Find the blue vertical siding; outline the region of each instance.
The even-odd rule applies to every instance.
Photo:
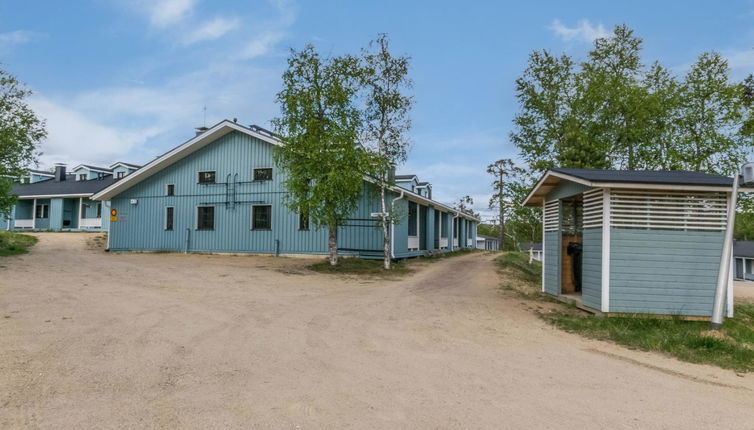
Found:
[[[613,228],[611,232],[610,289],[609,312],[615,312],[710,316],[711,312],[724,236],[723,232],[627,229]]]
[[[583,233],[582,278],[582,304],[597,310],[601,310],[602,288],[602,228],[586,228]]]
[[[560,269],[561,261],[560,257],[561,235],[559,231],[550,231],[544,233],[544,256],[545,260],[544,271],[544,291],[552,295],[559,295],[561,291]]]

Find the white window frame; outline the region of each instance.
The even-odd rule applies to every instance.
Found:
[[[252,181],[257,182],[263,182],[272,181],[274,177],[274,168],[272,167],[256,167],[252,169]],[[270,179],[262,180],[257,180],[255,177],[255,172],[258,170],[267,170],[268,168],[271,172],[271,176]]]
[[[213,215],[213,224],[211,229],[202,229],[200,230],[198,227],[198,218],[199,218],[198,214],[199,208],[208,207],[216,208],[215,207],[217,206],[213,205],[196,205],[195,208],[195,217],[194,230],[196,231],[215,231],[215,221],[214,212]]]
[[[49,219],[49,204],[47,203],[35,203],[34,208],[34,218],[37,219]],[[41,207],[40,216],[36,216],[36,209],[37,207]]]
[[[121,179],[125,177],[126,173],[127,172],[122,171],[118,171],[117,173],[116,171],[116,179]]]
[[[197,175],[196,178],[197,184],[202,185],[212,184],[216,184],[217,176],[217,171],[215,170],[200,170],[202,171],[197,171]],[[214,182],[205,182],[207,183],[200,182],[200,176],[202,173],[206,173],[208,172],[213,172],[215,178]]]
[[[164,231],[175,231],[175,207],[173,206],[166,206],[164,212],[164,220],[163,227]],[[173,209],[173,228],[169,230],[167,227],[167,219],[168,209]],[[197,225],[198,223],[198,208],[197,210]]]
[[[77,175],[78,181],[84,181],[88,180],[88,175],[85,173],[80,173],[78,174]]]
[[[166,184],[165,189],[165,196],[175,196],[175,184]],[[171,195],[168,191],[170,186],[174,187],[173,188],[173,194]]]
[[[265,204],[259,203],[261,204],[252,204],[250,214],[250,231],[272,231],[273,221],[273,209],[272,204],[263,203]],[[254,208],[264,206],[265,206],[270,208],[270,227],[267,229],[254,229]]]

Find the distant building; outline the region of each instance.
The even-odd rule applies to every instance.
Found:
[[[57,231],[108,231],[107,209],[103,210],[102,203],[91,199],[93,194],[111,185],[118,180],[137,170],[140,166],[128,163],[118,162],[107,168],[81,164],[75,167],[69,173],[65,164],[57,164],[54,171],[48,171],[29,169],[27,174],[17,179],[12,188],[12,193],[18,196],[18,201],[13,207],[8,218],[0,217],[0,229],[6,230]]]
[[[499,250],[499,238],[490,236],[477,234],[476,241],[476,248],[484,250]]]
[[[735,280],[741,280],[754,281],[754,268],[752,263],[754,260],[754,241],[743,241],[735,240],[733,244],[733,251],[735,262]]]
[[[519,251],[524,252],[531,253],[533,259],[538,261],[542,261],[543,254],[542,243],[540,242],[536,242],[532,243],[528,242],[523,242],[519,244]]]

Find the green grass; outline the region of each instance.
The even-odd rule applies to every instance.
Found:
[[[338,265],[334,266],[330,265],[329,260],[321,261],[307,267],[315,271],[324,273],[347,274],[374,275],[384,276],[401,275],[407,274],[411,271],[404,262],[393,262],[389,271],[384,269],[382,260],[370,260],[358,258],[344,258],[340,257]]]
[[[0,257],[22,254],[28,252],[28,248],[37,242],[37,238],[32,236],[6,231],[0,231]]]
[[[709,364],[741,372],[754,372],[754,304],[737,304],[735,308],[735,318],[726,319],[720,332],[709,331],[709,321],[688,321],[677,318],[655,318],[643,316],[597,317],[555,300],[540,292],[541,278],[541,264],[528,265],[528,254],[509,252],[501,255],[497,261],[508,279],[526,283],[515,288],[508,286],[507,290],[514,289],[530,300],[551,303],[548,307],[553,309],[547,312],[537,312],[540,316],[560,329],[590,338],[614,342],[633,349],[666,353],[681,360],[694,363]]]

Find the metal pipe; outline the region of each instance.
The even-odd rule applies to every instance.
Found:
[[[718,330],[722,329],[724,309],[728,277],[730,274],[730,258],[732,250],[732,241],[735,219],[739,178],[739,172],[737,171],[733,180],[733,186],[728,211],[727,222],[722,252],[719,268],[712,315],[711,322],[711,329]]]
[[[187,227],[186,230],[186,237],[184,254],[187,254],[189,250],[190,246],[190,228]]]
[[[279,257],[280,253],[280,241],[279,239],[275,239],[275,256],[278,257]]]
[[[391,216],[391,221],[389,226],[391,230],[390,235],[391,257],[393,259],[395,258],[394,247],[394,220]],[[394,207],[396,202],[404,197],[404,191],[402,188],[399,196],[395,198],[391,201],[391,208],[394,213]],[[384,216],[387,214],[383,214],[383,218]]]

